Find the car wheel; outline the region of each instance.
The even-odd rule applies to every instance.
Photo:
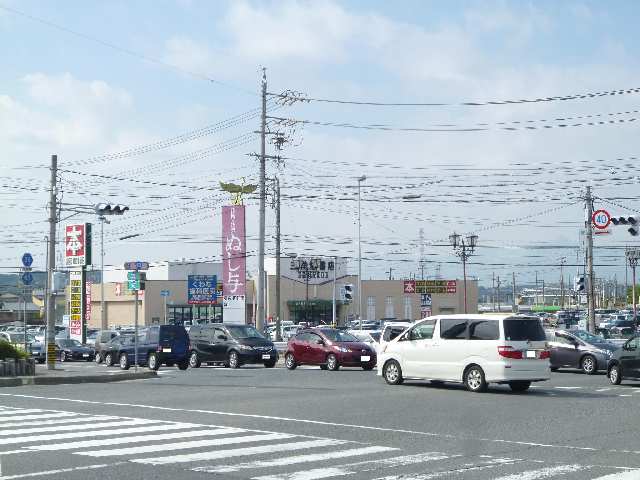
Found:
[[[328,370],[333,371],[337,371],[340,367],[340,366],[336,357],[334,354],[330,354],[327,358],[326,363]]]
[[[485,380],[485,376],[483,370],[478,366],[474,366],[469,367],[465,372],[464,377],[464,383],[467,389],[472,392],[482,392],[486,389],[487,385]]]
[[[524,392],[528,390],[532,382],[528,381],[513,381],[508,383],[510,387],[513,392]]]
[[[394,360],[391,360],[386,363],[383,368],[383,376],[387,384],[392,385],[398,385],[404,382],[403,380],[401,368],[398,362]]]
[[[123,370],[128,370],[130,367],[129,361],[128,357],[126,353],[122,353],[124,354],[121,354],[119,361],[120,368]]]
[[[286,368],[290,370],[294,370],[297,366],[297,364],[293,355],[294,354],[288,353],[285,357],[285,364]]]
[[[189,359],[184,359],[186,360],[177,363],[178,369],[183,371],[188,369],[189,365]]]
[[[228,363],[229,367],[235,369],[239,368],[240,364],[239,357],[238,353],[235,351],[231,351],[229,354],[228,359]]]
[[[610,368],[608,376],[610,383],[614,385],[619,385],[621,382],[623,377],[622,376],[622,371],[619,365],[614,365]]]
[[[150,353],[148,359],[148,368],[151,370],[157,371],[159,368],[160,364],[156,353]]]
[[[265,368],[272,368],[276,365],[276,361],[275,360],[265,361],[264,364]]]
[[[96,353],[94,357],[94,360],[96,364],[98,364],[102,363],[103,359],[101,354],[100,353]]]
[[[595,358],[591,355],[585,355],[581,361],[581,368],[584,373],[588,375],[591,375],[597,372],[597,363]]]
[[[201,366],[201,362],[198,356],[197,352],[193,351],[190,356],[189,359],[189,366],[192,368],[198,368]]]
[[[113,356],[111,353],[107,353],[109,354],[106,354],[104,361],[105,366],[113,366],[114,362],[113,361]]]

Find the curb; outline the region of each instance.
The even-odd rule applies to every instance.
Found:
[[[136,373],[126,373],[107,375],[62,376],[56,377],[38,376],[20,377],[0,378],[0,387],[12,387],[30,385],[51,385],[70,384],[93,383],[104,383],[153,378],[157,376],[156,370]]]

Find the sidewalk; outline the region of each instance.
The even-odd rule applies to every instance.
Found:
[[[56,370],[48,370],[46,365],[36,364],[36,376],[20,377],[6,377],[0,378],[0,387],[8,387],[28,385],[52,385],[67,384],[90,383],[102,383],[141,379],[152,378],[157,376],[157,372],[148,369],[144,367],[139,367],[136,374],[134,367],[127,371],[120,370],[119,368],[109,368],[91,363],[73,362],[66,363],[56,363]]]

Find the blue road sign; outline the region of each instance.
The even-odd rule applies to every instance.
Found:
[[[31,266],[33,262],[33,258],[31,254],[27,252],[28,253],[24,253],[22,257],[22,263],[25,267],[29,267]]]
[[[195,304],[206,305],[215,304],[217,300],[217,277],[214,275],[188,275],[188,304]]]
[[[170,291],[168,290],[161,290],[160,295],[163,297],[168,297],[170,295]]]
[[[147,262],[139,261],[136,261],[132,262],[126,262],[124,265],[125,270],[133,270],[137,271],[142,270],[148,270],[149,268],[149,263]]]
[[[33,276],[31,272],[24,272],[21,277],[22,283],[25,285],[30,285],[33,281]]]

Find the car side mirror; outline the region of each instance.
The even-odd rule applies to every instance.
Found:
[[[315,342],[313,343],[320,345],[324,345],[324,341],[321,339],[317,339],[313,341]]]

